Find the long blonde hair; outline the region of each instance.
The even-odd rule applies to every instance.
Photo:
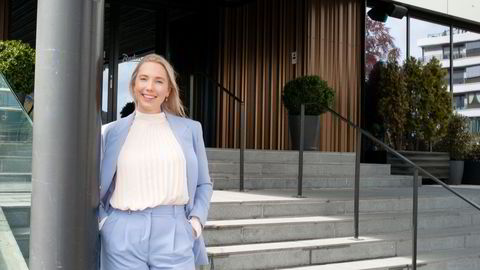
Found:
[[[137,103],[133,90],[135,85],[135,81],[138,73],[139,68],[145,63],[150,62],[157,63],[161,65],[165,68],[169,81],[170,90],[170,94],[167,100],[164,101],[161,106],[162,110],[176,115],[184,117],[186,116],[184,107],[180,98],[179,93],[180,91],[176,81],[176,74],[171,64],[163,57],[157,54],[148,54],[140,61],[132,73],[131,80],[129,85],[129,89],[135,103]]]

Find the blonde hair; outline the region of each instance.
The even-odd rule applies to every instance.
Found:
[[[178,86],[176,82],[176,74],[172,66],[166,59],[161,56],[157,54],[148,54],[140,61],[134,70],[132,74],[131,79],[129,86],[130,93],[133,98],[135,103],[137,103],[133,90],[135,85],[135,81],[139,70],[141,66],[145,63],[150,62],[157,63],[163,66],[165,69],[168,77],[170,89],[170,93],[168,99],[163,102],[161,106],[162,110],[176,115],[184,117],[186,116],[184,107],[180,98],[180,91]]]

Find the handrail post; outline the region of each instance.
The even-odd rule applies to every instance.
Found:
[[[303,160],[304,140],[304,132],[305,112],[305,104],[301,104],[300,125],[300,137],[299,150],[299,154],[298,181],[298,186],[297,195],[298,197],[302,197],[303,189]]]
[[[241,106],[240,123],[240,133],[239,137],[240,141],[240,191],[244,191],[244,161],[245,141],[246,138],[245,133],[246,133],[245,126],[245,105],[243,102],[239,105]]]
[[[418,169],[414,167],[413,188],[413,197],[412,230],[412,270],[416,270],[417,268],[417,240],[418,218]]]
[[[190,85],[189,108],[189,116],[192,120],[193,119],[194,97],[194,76],[192,73],[190,76]]]
[[[357,135],[356,146],[355,169],[354,190],[354,234],[355,239],[359,239],[359,200],[360,194],[359,196],[360,182],[360,168],[361,148],[362,136],[361,129],[357,127],[356,131]]]

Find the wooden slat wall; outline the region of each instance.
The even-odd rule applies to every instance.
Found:
[[[309,74],[317,74],[328,81],[337,91],[336,109],[351,120],[357,121],[357,97],[360,87],[360,31],[359,27],[360,3],[354,0],[342,0],[338,1],[318,0],[290,1],[286,0],[260,0],[239,8],[228,8],[222,11],[220,18],[219,52],[218,59],[218,81],[245,101],[247,116],[247,148],[256,149],[289,149],[288,124],[288,116],[281,97],[283,87],[287,81],[299,76]],[[219,91],[217,117],[220,121],[217,130],[217,147],[238,147],[239,112],[240,108],[233,100]],[[354,131],[325,115],[322,120],[322,133],[319,145],[321,151],[352,151],[354,144]],[[291,64],[291,54],[297,51],[297,65]]]
[[[334,1],[318,0],[309,0],[310,11],[308,20],[310,21],[307,40],[308,46],[308,74],[317,74],[327,81],[336,92],[335,110],[345,117],[356,123],[359,118],[358,100],[361,86],[360,66],[361,46],[361,34],[360,23],[362,19],[361,5],[359,1],[351,0],[338,0]],[[321,149],[328,151],[353,151],[355,144],[355,131],[342,122],[328,113],[322,117],[322,134],[320,142]]]
[[[8,38],[9,14],[9,0],[0,0],[0,40],[7,40]]]

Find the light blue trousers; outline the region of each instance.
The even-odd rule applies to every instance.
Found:
[[[100,232],[101,236],[101,270],[163,270],[172,269],[191,270],[195,269],[193,250],[192,251],[194,239],[193,229],[187,219],[183,205],[181,206],[159,206],[155,208],[151,208],[141,211],[123,211],[114,209],[105,222]]]

